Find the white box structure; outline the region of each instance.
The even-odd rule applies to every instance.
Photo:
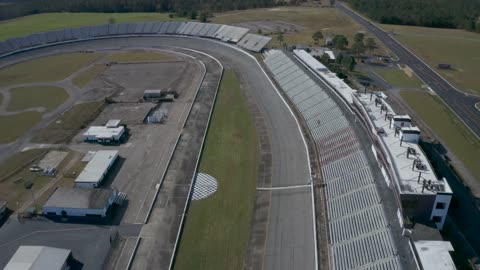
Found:
[[[120,125],[120,120],[110,120],[103,126],[90,126],[83,134],[83,138],[85,141],[89,141],[101,143],[116,143],[120,141],[125,133],[125,127]]]
[[[69,217],[67,216],[78,217],[106,217],[109,209],[114,202],[117,194],[113,189],[92,189],[70,188],[58,187],[44,205],[42,211],[44,215]]]
[[[96,152],[80,174],[75,181],[75,187],[84,188],[96,188],[100,186],[104,178],[107,174],[109,170],[114,163],[118,157],[118,150],[101,150]]]

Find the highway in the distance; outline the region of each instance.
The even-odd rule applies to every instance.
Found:
[[[379,40],[390,50],[399,57],[401,63],[408,65],[457,115],[463,120],[478,137],[480,137],[480,111],[475,108],[475,104],[480,102],[480,96],[469,95],[460,91],[451,85],[439,75],[435,72],[418,57],[400,44],[397,40],[392,37],[386,32],[351,10],[342,4],[337,2],[336,6],[343,12],[355,20],[362,25]]]

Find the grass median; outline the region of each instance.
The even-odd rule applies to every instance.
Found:
[[[175,263],[175,270],[188,269],[242,269],[244,256],[249,238],[252,213],[254,204],[259,152],[257,137],[253,119],[240,92],[239,83],[233,72],[227,70],[224,75],[208,133],[204,150],[202,156],[199,171],[210,175],[216,178],[218,182],[218,190],[212,196],[202,200],[190,202],[189,210]]]
[[[58,143],[67,143],[78,133],[80,129],[87,127],[90,122],[94,120],[103,109],[105,104],[104,99],[99,101],[88,102],[75,105],[58,117],[55,122],[50,123],[47,127],[43,129],[32,138],[32,142],[39,143],[49,143],[53,144]]]
[[[67,53],[37,58],[0,69],[0,87],[16,84],[24,83],[47,82],[55,81],[64,79],[73,73],[90,64],[100,58],[103,54],[95,53],[82,53]]]
[[[402,70],[398,69],[393,69],[378,68],[374,69],[375,74],[376,73],[384,80],[393,86],[411,88],[420,88],[422,87],[422,83],[418,77],[414,74],[410,77]]]
[[[3,126],[2,131],[0,134],[0,144],[10,143],[16,140],[23,135],[31,128],[41,120],[42,113],[38,112],[24,112],[20,113],[11,115],[0,115],[0,126]]]
[[[81,88],[85,87],[88,83],[104,72],[107,67],[105,64],[96,64],[82,72],[78,75],[72,79],[72,83]]]
[[[448,109],[439,98],[428,93],[416,91],[401,91],[401,96],[407,103],[422,119],[460,160],[476,179],[480,181],[480,168],[478,165],[478,159],[480,156],[480,142],[461,120]]]
[[[24,87],[13,88],[10,90],[11,96],[10,102],[7,108],[8,111],[17,111],[32,108],[38,107],[42,107],[49,111],[55,110],[59,106],[65,102],[69,96],[67,92],[63,88],[51,86],[30,86]]]

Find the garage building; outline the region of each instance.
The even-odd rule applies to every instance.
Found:
[[[84,188],[96,188],[100,186],[103,180],[118,157],[118,150],[100,150],[96,152],[80,174],[75,181],[75,187]]]
[[[44,246],[20,246],[12,257],[9,262],[5,267],[4,270],[46,270],[44,269],[53,270],[65,270],[70,269],[68,263],[72,255],[71,250],[65,249],[56,248]]]
[[[101,143],[116,143],[120,142],[123,137],[125,133],[125,127],[120,125],[120,120],[110,120],[103,126],[90,126],[83,134],[83,139],[86,141]]]
[[[94,189],[72,188],[58,187],[44,205],[42,211],[44,215],[68,216],[77,217],[106,217],[108,211],[116,199],[116,192],[112,189]]]

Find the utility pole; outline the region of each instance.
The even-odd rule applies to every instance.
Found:
[[[33,191],[32,187],[33,189],[33,183],[30,181],[26,181],[24,185],[25,189],[30,190],[31,196],[32,196],[32,200],[34,204],[35,210],[36,212],[37,206],[34,195]]]

